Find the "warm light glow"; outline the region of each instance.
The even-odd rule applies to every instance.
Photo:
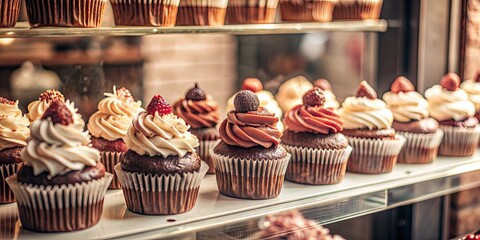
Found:
[[[0,45],[9,45],[13,43],[14,42],[14,38],[0,38]]]

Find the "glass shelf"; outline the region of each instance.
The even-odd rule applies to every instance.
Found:
[[[363,21],[343,21],[319,23],[289,23],[267,24],[226,25],[224,26],[203,26],[199,27],[195,26],[161,27],[123,27],[121,26],[93,28],[30,28],[27,22],[18,22],[15,28],[0,28],[0,38],[19,38],[42,37],[57,37],[80,36],[139,36],[157,34],[210,34],[214,33],[223,34],[246,35],[273,34],[290,34],[321,31],[339,31],[372,32],[382,32],[386,31],[388,25],[386,20],[367,20]]]

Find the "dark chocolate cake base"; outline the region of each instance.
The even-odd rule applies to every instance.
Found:
[[[296,133],[287,129],[283,134],[281,138],[282,143],[293,146],[302,147],[312,148],[317,149],[345,149],[348,145],[348,140],[343,134],[339,133],[326,135],[322,134],[308,133]]]
[[[20,183],[37,185],[38,186],[45,186],[64,185],[87,182],[105,177],[105,166],[101,163],[97,163],[97,165],[93,167],[88,167],[88,166],[81,170],[75,171],[71,171],[63,175],[59,175],[52,177],[49,176],[48,172],[44,172],[36,176],[34,174],[33,168],[27,165],[23,165],[18,172],[17,178]]]
[[[121,160],[123,170],[131,172],[135,172],[147,174],[149,173],[158,175],[165,174],[181,174],[186,172],[190,173],[199,171],[201,166],[201,160],[196,152],[192,153],[188,153],[182,157],[176,156],[169,156],[165,158],[162,156],[155,156],[151,157],[147,155],[140,155],[130,149],[123,157]]]

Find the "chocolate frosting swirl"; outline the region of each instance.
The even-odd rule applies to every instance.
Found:
[[[229,112],[226,119],[222,122],[219,130],[220,136],[223,141],[229,145],[238,146],[245,148],[249,148],[257,146],[261,146],[265,148],[269,148],[279,144],[279,139],[282,134],[276,127],[277,122],[279,121],[275,114],[269,112],[266,108],[261,107],[256,111],[242,113],[234,111]]]
[[[324,134],[328,134],[340,132],[343,130],[343,124],[340,120],[340,117],[336,114],[334,112],[332,108],[325,108],[321,106],[312,106],[298,105],[286,113],[284,121],[288,129],[295,132],[308,132]]]
[[[186,123],[190,125],[192,129],[207,128],[214,127],[218,124],[220,116],[218,110],[218,104],[209,97],[205,100],[201,101],[197,101],[182,99],[178,101],[174,104],[173,109],[174,113],[179,117],[185,120]]]

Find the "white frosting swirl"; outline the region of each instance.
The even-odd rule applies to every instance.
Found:
[[[298,105],[302,104],[302,100],[303,96],[306,92],[314,87],[312,83],[304,77],[298,76],[285,82],[279,87],[278,92],[275,96],[283,111],[286,112]]]
[[[37,100],[30,103],[27,108],[28,108],[28,112],[25,116],[32,122],[38,119],[42,118],[43,115],[46,110],[50,105],[51,102],[44,101],[42,100]],[[78,113],[78,109],[75,108],[74,103],[69,100],[66,100],[65,104],[73,114],[74,124],[83,125],[84,125],[84,122],[81,115],[79,114]]]
[[[173,156],[178,155],[176,156],[182,157],[189,152],[194,152],[195,148],[199,146],[199,141],[196,136],[192,134],[188,131],[189,127],[184,120],[173,114],[169,114],[160,116],[156,112],[155,115],[150,115],[145,112],[141,112],[134,118],[132,127],[130,127],[124,140],[128,148],[134,151],[140,155],[146,155],[153,156],[160,155],[164,157]]]
[[[344,129],[365,129],[367,128],[371,130],[376,129],[390,129],[393,122],[393,115],[391,111],[386,107],[386,103],[380,99],[376,99],[372,100],[364,97],[359,98],[355,97],[346,98],[338,112],[344,125]]]
[[[461,88],[468,94],[468,99],[472,102],[474,103],[476,112],[480,112],[480,82],[476,82],[475,80],[471,79],[467,80],[466,80],[461,84]]]
[[[335,94],[332,91],[328,89],[323,91],[323,94],[325,98],[324,106],[325,108],[329,108],[338,109],[340,105],[338,101],[337,102]]]
[[[428,103],[421,94],[417,92],[412,91],[410,92],[398,92],[400,93],[387,92],[383,95],[383,99],[387,104],[388,108],[392,111],[395,120],[399,122],[411,122],[409,121],[424,119],[429,117],[428,108]]]
[[[455,91],[450,91],[443,89],[441,85],[436,85],[426,90],[425,95],[428,101],[429,105],[428,109],[431,116],[437,120],[442,121],[452,119],[456,121],[460,121],[473,116],[475,113],[475,107],[473,103],[468,100],[468,96],[466,92],[462,89],[458,89]]]
[[[0,104],[0,151],[6,149],[16,147],[21,147],[26,146],[26,141],[30,134],[30,130],[28,127],[30,124],[29,120],[25,117],[23,115],[21,111],[18,107],[18,103],[17,101],[14,105],[6,104]]]

